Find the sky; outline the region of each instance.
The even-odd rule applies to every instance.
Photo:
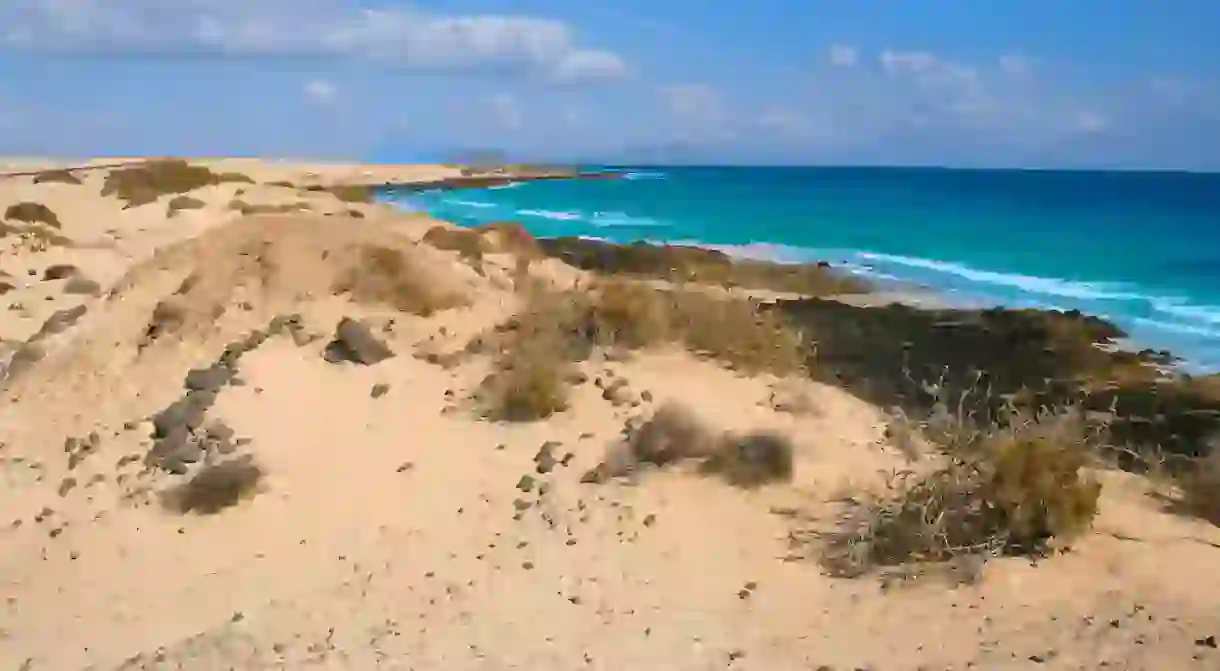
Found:
[[[1220,170],[1220,2],[1213,0],[758,0],[748,3],[713,0],[444,0],[0,0],[0,154],[78,157],[108,155],[264,155],[402,162],[443,159],[457,152],[498,151],[518,160],[647,163],[654,162]]]

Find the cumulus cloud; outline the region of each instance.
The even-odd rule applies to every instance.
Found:
[[[396,8],[361,8],[340,0],[68,0],[29,0],[0,4],[0,48],[47,53],[173,55],[212,55],[226,57],[273,56],[329,57],[373,61],[418,70],[463,70],[526,71],[564,80],[613,78],[623,75],[626,65],[616,53],[582,47],[568,24],[547,18],[506,15],[441,15]]]
[[[828,50],[827,57],[830,63],[837,67],[851,67],[857,65],[859,61],[859,51],[856,47],[849,45],[836,44],[831,46]]]
[[[886,49],[878,57],[879,63],[884,71],[893,74],[921,74],[930,72],[939,65],[939,60],[935,55],[924,51],[894,51]]]
[[[322,104],[331,104],[336,100],[337,92],[335,85],[330,82],[323,80],[313,80],[306,83],[303,87],[302,91],[306,98],[311,102]]]

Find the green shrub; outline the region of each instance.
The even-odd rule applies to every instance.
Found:
[[[163,195],[172,194],[182,194],[200,188],[220,183],[220,177],[205,166],[196,166],[179,159],[157,159],[144,162],[138,165],[110,170],[106,176],[101,194],[105,196],[112,194],[125,201],[128,208],[153,202]]]
[[[56,228],[61,228],[61,224],[55,212],[45,205],[37,202],[24,201],[10,206],[4,211],[4,218],[31,224],[43,224]]]
[[[73,185],[79,185],[83,182],[71,172],[63,169],[42,171],[33,177],[33,184],[54,183],[59,183]]]

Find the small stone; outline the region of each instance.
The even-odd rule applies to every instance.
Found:
[[[546,474],[552,471],[557,462],[553,455],[554,448],[561,446],[561,442],[547,441],[541,445],[539,450],[533,459],[536,465],[536,471],[540,474]]]
[[[1197,646],[1210,648],[1215,650],[1218,646],[1217,636],[1213,635],[1208,636],[1194,641]]]
[[[534,563],[529,561],[526,561],[522,563],[522,568],[526,570],[532,570],[534,567]]]
[[[365,365],[373,365],[394,356],[393,352],[382,342],[373,336],[368,326],[361,322],[346,317],[341,320],[336,328],[335,337],[324,350],[324,358],[332,363],[350,362]]]
[[[654,525],[656,520],[656,515],[650,513],[644,517],[642,522],[645,527],[650,527]]]
[[[396,473],[403,473],[414,468],[414,464],[411,462],[405,462],[396,468]]]
[[[45,281],[50,281],[66,279],[77,275],[80,271],[77,266],[70,264],[55,264],[47,267],[44,271],[42,279]]]
[[[59,497],[64,497],[76,487],[77,483],[76,479],[72,477],[66,477],[61,482],[57,490]]]
[[[377,399],[386,394],[390,389],[390,385],[383,383],[373,384],[370,394],[371,398]]]
[[[219,364],[214,364],[206,368],[190,370],[184,380],[185,388],[192,391],[211,390],[218,390],[228,384],[235,374],[234,370],[227,366]]]

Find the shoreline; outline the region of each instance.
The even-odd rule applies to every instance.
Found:
[[[1047,304],[1058,301],[1036,300],[1040,305],[1031,305],[1028,299],[989,296],[985,293],[971,294],[952,289],[938,289],[916,279],[874,278],[872,268],[858,271],[850,269],[855,263],[831,263],[842,276],[855,278],[874,285],[875,289],[872,293],[880,295],[880,300],[895,301],[926,309],[949,309],[982,310],[988,309],[1029,310],[1066,313],[1079,312],[1118,324],[1124,320],[1092,311],[1085,307],[1058,307]],[[1220,374],[1220,367],[1207,352],[1199,353],[1200,359],[1177,353],[1174,343],[1189,347],[1162,332],[1160,327],[1128,323],[1121,327],[1126,336],[1113,345],[1131,353],[1171,353],[1173,370],[1177,373],[1194,376]],[[640,239],[635,242],[664,246],[696,247],[700,249],[721,251],[736,259],[793,266],[812,264],[816,261],[792,261],[734,252],[731,245],[719,245],[684,239],[675,242],[653,239]],[[384,202],[398,207],[393,198],[394,190],[386,190]],[[844,298],[850,302],[861,305],[866,299],[853,295]],[[607,242],[603,237],[580,235],[584,239]],[[510,216],[493,218],[480,222],[512,220]],[[456,190],[464,187],[441,185],[443,190]],[[434,214],[426,208],[422,208],[431,215],[444,220],[445,214]],[[456,226],[468,226],[460,221],[449,221]],[[569,234],[549,236],[555,239]],[[621,176],[624,172],[619,172],[609,177]],[[1125,322],[1140,321],[1132,317]],[[977,272],[989,272],[985,268]],[[1201,348],[1207,345],[1195,343]]]
[[[0,481],[0,575],[8,605],[0,612],[1,668],[478,668],[497,665],[543,671],[579,668],[993,668],[1036,656],[1054,668],[1138,663],[1168,671],[1215,667],[1220,586],[1200,580],[1220,558],[1220,520],[1171,507],[1192,500],[1161,480],[1110,468],[1107,445],[1047,437],[1070,412],[1009,430],[982,414],[979,428],[1005,458],[986,462],[1017,476],[978,482],[962,505],[958,448],[933,426],[925,381],[937,383],[952,402],[985,371],[989,393],[965,410],[987,412],[1010,391],[1022,402],[1055,404],[1093,379],[1106,381],[1084,408],[1102,413],[1113,404],[1113,446],[1163,445],[1169,455],[1191,460],[1220,428],[1220,379],[1163,383],[1136,356],[1101,352],[1091,344],[1115,332],[1108,324],[1077,315],[1006,311],[943,312],[894,304],[863,308],[820,297],[849,287],[827,267],[737,260],[713,249],[621,246],[534,237],[518,223],[471,229],[379,204],[355,184],[368,175],[434,182],[463,175],[453,166],[362,167],[248,160],[177,163],[0,179]],[[886,513],[907,501],[889,474],[910,473],[953,508],[943,518],[1015,504],[1037,517],[988,525],[946,553],[924,522]],[[842,553],[891,536],[883,530],[861,538],[857,520],[895,518],[901,537],[929,539],[888,552]],[[1067,504],[1079,525],[1041,539],[1042,521]],[[1010,531],[1038,545],[990,543]]]

